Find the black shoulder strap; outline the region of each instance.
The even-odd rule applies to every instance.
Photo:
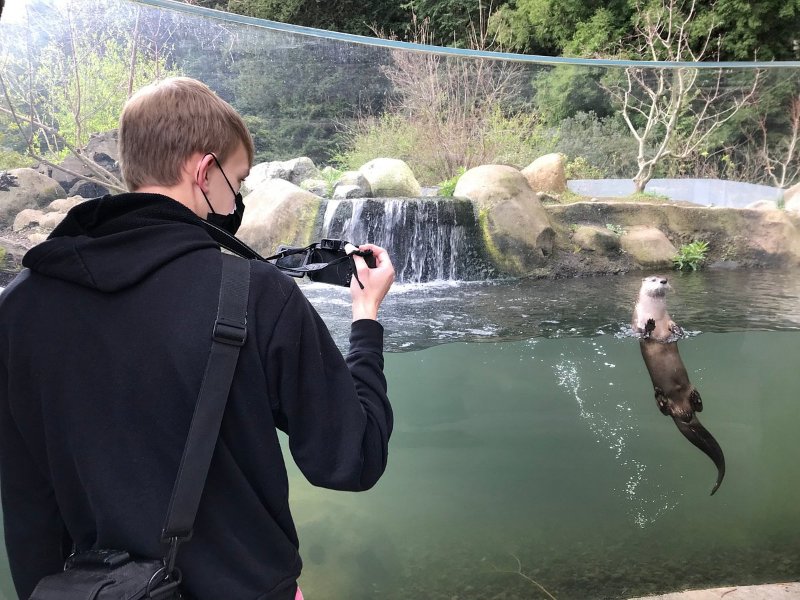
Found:
[[[250,280],[250,261],[222,253],[222,272],[218,312],[213,332],[213,342],[173,491],[161,541],[172,544],[167,558],[170,571],[173,567],[178,544],[191,538],[194,522],[215,446],[240,350],[246,339],[246,314]]]

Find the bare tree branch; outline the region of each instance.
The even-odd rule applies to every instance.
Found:
[[[643,191],[660,163],[668,157],[684,160],[693,156],[710,140],[712,135],[737,114],[740,109],[753,103],[762,73],[756,69],[752,84],[744,88],[726,89],[732,74],[721,69],[717,70],[713,85],[703,85],[698,67],[647,68],[629,67],[625,70],[625,84],[603,85],[604,89],[619,103],[622,117],[638,145],[637,159],[638,171],[633,178],[637,191]],[[695,0],[691,2],[685,16],[681,13],[679,0],[662,0],[662,4],[647,10],[639,6],[641,17],[636,26],[635,49],[640,55],[645,54],[657,61],[678,62],[699,62],[706,59],[715,27],[710,27],[698,50],[692,50],[688,28],[695,15]],[[688,132],[684,126],[691,122]]]

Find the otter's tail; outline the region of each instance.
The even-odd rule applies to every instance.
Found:
[[[687,422],[677,418],[673,418],[678,428],[685,437],[693,444],[711,458],[718,470],[718,474],[716,482],[711,492],[711,496],[717,491],[725,475],[725,461],[723,453],[719,445],[715,439],[699,421],[695,415],[692,415],[692,419]]]

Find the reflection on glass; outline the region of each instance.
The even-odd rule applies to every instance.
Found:
[[[344,496],[313,488],[292,471],[292,500],[306,566],[301,584],[308,598],[532,598],[541,593],[522,572],[560,599],[619,598],[675,589],[799,579],[800,480],[792,476],[800,459],[796,402],[800,374],[794,365],[800,325],[797,226],[790,215],[774,209],[799,175],[791,144],[798,134],[798,64],[649,65],[411,49],[402,45],[295,29],[167,2],[31,0],[8,3],[0,23],[0,155],[4,168],[27,166],[31,155],[71,195],[88,197],[122,189],[111,132],[129,92],[154,79],[182,73],[204,81],[243,113],[254,136],[258,156],[250,191],[275,178],[289,179],[326,197],[315,205],[312,238],[332,237],[387,246],[400,280],[381,309],[388,351],[386,370],[397,419],[387,474],[373,492]],[[676,275],[669,306],[686,330],[680,349],[727,462],[726,483],[712,499],[707,495],[710,465],[651,409],[653,389],[629,324],[642,276],[622,240],[644,226],[659,230],[678,247],[697,238],[711,241],[707,265],[726,267]],[[523,169],[543,155],[564,154],[566,187],[556,193],[527,194],[522,202],[544,204],[551,225],[533,250],[496,232],[503,215],[464,197],[443,197],[446,185],[474,167],[493,163]],[[393,195],[333,196],[340,177],[379,156],[404,160],[416,180]],[[344,349],[349,329],[347,290],[303,282],[304,289]],[[551,278],[517,278],[511,266],[526,259]],[[0,222],[9,229],[23,206],[0,205]],[[742,208],[766,200],[769,212],[698,209],[707,206]],[[298,157],[310,158],[318,172],[306,180],[295,162]],[[9,193],[23,180],[0,174],[0,194]],[[14,597],[4,560],[0,599]],[[635,210],[607,201],[620,196],[641,203]],[[19,236],[40,231],[20,225]]]

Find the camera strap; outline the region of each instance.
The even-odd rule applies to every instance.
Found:
[[[364,289],[364,285],[360,280],[353,256],[359,256],[363,257],[371,255],[371,251],[364,252],[359,250],[355,250],[328,262],[311,263],[307,262],[308,258],[315,249],[320,245],[317,241],[305,247],[297,248],[288,248],[264,259],[267,261],[276,261],[291,255],[302,254],[306,257],[302,265],[295,267],[291,267],[284,265],[276,265],[283,271],[287,272],[293,276],[300,277],[307,273],[317,271],[345,262],[350,261],[353,275],[362,290]]]
[[[168,572],[172,573],[179,544],[192,538],[193,527],[221,424],[239,354],[247,336],[247,306],[250,283],[250,261],[222,253],[222,272],[217,317],[213,328],[211,348],[171,498],[165,524],[162,533],[162,542],[170,545],[165,562]]]
[[[359,277],[353,256],[367,257],[370,253],[357,250],[328,262],[320,263],[308,263],[307,259],[311,252],[317,248],[319,244],[315,242],[305,247],[287,249],[265,258],[252,248],[225,230],[202,219],[197,219],[214,240],[223,248],[241,257],[252,260],[271,261],[276,261],[281,258],[297,254],[304,254],[306,258],[301,266],[293,267],[275,264],[279,269],[296,278],[301,278],[307,273],[316,271],[350,260],[352,264],[353,275],[362,290],[364,286]]]

